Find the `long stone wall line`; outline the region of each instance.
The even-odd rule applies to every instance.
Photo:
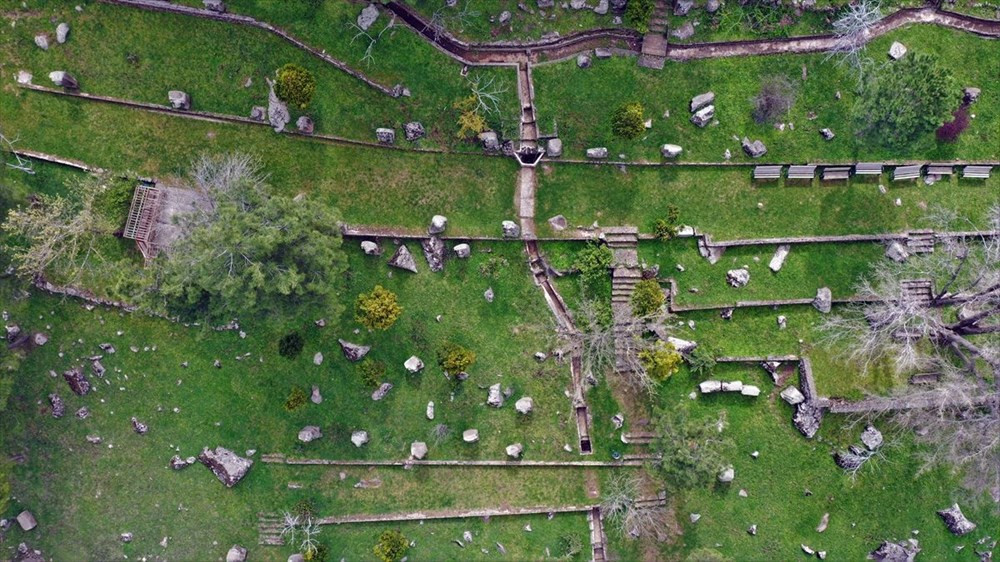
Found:
[[[352,523],[390,522],[472,518],[507,516],[517,516],[556,513],[586,513],[599,505],[564,505],[562,506],[543,506],[516,508],[489,508],[458,510],[442,510],[379,514],[367,514],[325,517],[320,518],[313,523],[321,525],[336,525]]]
[[[359,80],[376,90],[391,97],[398,97],[398,93],[394,89],[383,85],[368,77],[359,71],[352,68],[346,63],[329,55],[325,51],[314,48],[282,29],[268,23],[257,20],[248,16],[230,13],[223,13],[176,4],[161,0],[99,0],[105,3],[142,9],[159,12],[180,14],[258,28],[273,34]]]
[[[510,460],[425,460],[410,459],[396,460],[375,460],[288,458],[282,455],[273,453],[262,456],[262,462],[274,464],[280,464],[304,466],[359,466],[382,467],[407,467],[416,466],[439,467],[487,467],[510,468],[605,468],[638,467],[644,464],[640,461],[564,461]]]

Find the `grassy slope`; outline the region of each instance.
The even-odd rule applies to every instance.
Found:
[[[17,96],[0,96],[0,111],[6,116],[3,129],[22,138],[18,146],[78,159],[112,170],[130,170],[165,180],[185,176],[190,163],[203,153],[248,152],[260,157],[276,191],[290,196],[305,192],[322,202],[338,207],[347,223],[391,226],[422,230],[433,214],[447,214],[454,233],[496,233],[500,222],[512,215],[515,164],[508,159],[417,154],[338,146],[289,137],[279,137],[267,128],[200,122],[30,92],[19,92]]]
[[[1000,90],[995,69],[1000,62],[996,42],[960,32],[926,26],[913,26],[877,39],[868,48],[871,57],[880,61],[893,40],[902,41],[912,53],[936,53],[944,65],[949,65],[960,86],[979,86],[985,94],[973,109],[976,116],[963,136],[954,144],[937,144],[932,133],[905,151],[890,151],[876,145],[873,139],[855,139],[848,117],[854,100],[853,80],[843,68],[830,61],[824,62],[825,54],[731,58],[668,64],[662,71],[638,68],[631,57],[596,61],[593,67],[582,71],[571,61],[538,67],[533,71],[540,126],[547,131],[557,122],[568,157],[581,158],[586,147],[607,146],[613,156],[623,152],[629,159],[659,161],[658,147],[664,143],[680,144],[685,150],[682,161],[722,161],[725,149],[731,150],[734,160],[747,160],[733,135],[764,140],[769,153],[760,160],[779,163],[797,163],[805,161],[869,161],[882,159],[997,160],[1000,150],[997,135],[1000,111],[987,93]],[[753,123],[750,100],[758,93],[761,78],[783,73],[799,86],[798,100],[785,121],[795,123],[795,130],[779,131],[772,126]],[[610,130],[610,110],[627,101],[641,101],[654,127],[636,141],[613,139]],[[716,93],[716,115],[721,124],[700,129],[688,122],[690,97],[710,89]],[[838,136],[831,142],[824,141],[817,130],[830,126]],[[808,66],[808,80],[801,82],[801,66]],[[812,122],[805,117],[810,110],[819,116]],[[844,96],[839,101],[833,96],[838,89]],[[669,109],[670,118],[661,117]]]
[[[828,552],[830,559],[861,560],[883,540],[916,537],[929,560],[957,559],[953,546],[964,544],[968,553],[976,540],[996,529],[1000,521],[987,505],[973,506],[964,498],[952,496],[957,482],[941,470],[917,476],[916,450],[909,436],[886,434],[895,446],[884,449],[885,458],[864,469],[856,480],[852,480],[834,465],[830,452],[856,442],[861,429],[843,430],[844,418],[828,415],[817,440],[805,440],[790,424],[792,409],[777,397],[774,386],[761,368],[735,366],[723,368],[719,377],[760,385],[764,392],[758,399],[726,395],[699,398],[690,404],[695,415],[714,419],[724,411],[730,426],[726,431],[737,445],[732,457],[736,478],[731,485],[714,484],[685,493],[677,518],[684,524],[685,534],[678,550],[686,552],[700,546],[714,547],[733,560],[785,560],[803,556],[799,544]],[[967,514],[981,527],[963,539],[952,536],[934,512],[958,500]],[[686,395],[696,382],[683,372],[665,384],[660,401],[666,405],[688,400]],[[822,535],[814,530],[825,512],[830,512],[830,526]],[[703,516],[695,525],[689,522],[689,513],[699,513]],[[745,531],[752,524],[758,525],[758,536],[751,536]],[[738,497],[739,489],[747,489],[748,498]],[[761,456],[755,460],[749,453],[759,451]]]
[[[465,40],[485,42],[519,40],[537,40],[547,33],[555,31],[563,35],[595,28],[612,28],[614,15],[611,11],[602,16],[589,9],[574,10],[562,7],[563,2],[556,2],[555,7],[545,10],[539,10],[534,0],[519,2],[515,0],[461,0],[456,8],[443,8],[443,3],[436,0],[419,0],[412,6],[429,21],[438,10],[444,19],[448,32]],[[499,15],[504,11],[509,11],[513,17],[507,25],[499,25]],[[459,11],[467,6],[470,15],[463,19],[459,17]],[[527,6],[533,11],[529,13],[518,8],[519,3]],[[591,2],[595,7],[598,2]]]
[[[928,208],[936,205],[954,209],[961,215],[981,220],[984,210],[997,201],[1000,177],[995,176],[987,182],[954,180],[929,186],[912,182],[890,183],[884,175],[883,182],[889,189],[887,196],[880,194],[875,183],[860,182],[799,186],[776,183],[752,183],[747,169],[629,168],[624,173],[614,166],[550,165],[543,167],[539,180],[537,216],[542,219],[558,214],[565,215],[570,225],[589,225],[596,220],[602,225],[630,224],[639,226],[641,232],[651,232],[654,221],[666,217],[669,205],[679,206],[681,222],[695,227],[719,240],[757,237],[895,232],[910,227],[918,227]],[[539,236],[554,235],[547,223],[539,222]],[[896,198],[901,199],[902,207],[893,205]]]
[[[356,62],[364,48],[343,35],[335,38],[343,52],[330,51],[389,86],[402,82],[412,90],[412,96],[394,99],[265,31],[202,19],[96,3],[77,13],[71,5],[48,3],[41,10],[24,14],[15,27],[0,31],[0,52],[5,54],[10,71],[25,69],[33,73],[37,84],[50,85],[46,76],[54,67],[69,70],[78,78],[82,91],[166,105],[167,90],[180,89],[191,94],[194,109],[247,116],[254,105],[267,105],[266,79],[285,63],[296,63],[309,69],[318,81],[313,103],[304,111],[292,108],[293,119],[304,112],[314,120],[317,132],[373,141],[376,127],[395,127],[399,144],[478,151],[478,144],[457,140],[453,103],[469,93],[464,79],[459,75],[460,66],[420,40],[408,28],[400,27],[383,37],[378,60],[409,60],[409,66],[379,73]],[[422,121],[429,137],[411,144],[402,139],[402,124],[411,121]],[[64,45],[56,45],[49,18],[71,24],[70,40]],[[485,68],[475,72],[513,83],[513,73],[504,68]],[[33,45],[34,34],[49,30],[52,46],[45,52]],[[329,15],[331,26],[345,27],[348,15],[339,9]],[[501,100],[501,109],[516,111],[515,91],[509,90]]]

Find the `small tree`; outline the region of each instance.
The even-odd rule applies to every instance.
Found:
[[[280,339],[278,343],[278,351],[280,356],[291,359],[298,356],[302,351],[304,347],[304,340],[297,330],[287,334]]]
[[[683,358],[673,345],[667,342],[661,341],[651,348],[639,351],[639,359],[649,376],[654,380],[658,382],[663,382],[678,371]]]
[[[704,485],[711,481],[725,465],[725,456],[732,443],[720,435],[721,429],[726,426],[722,417],[718,421],[691,419],[686,403],[681,402],[673,407],[661,411],[656,425],[659,436],[653,445],[653,450],[662,455],[657,464],[668,482],[680,489]]]
[[[614,259],[612,251],[609,247],[593,242],[588,242],[584,249],[579,252],[575,261],[574,266],[579,272],[585,284],[591,287],[603,280],[607,279],[609,275],[609,271]]]
[[[374,547],[373,551],[377,558],[383,562],[397,562],[403,558],[409,547],[409,543],[405,536],[398,530],[390,530],[382,533]]]
[[[960,93],[949,70],[937,64],[937,58],[924,54],[912,54],[890,64],[879,73],[872,76],[863,94],[859,96],[854,108],[854,117],[861,132],[889,148],[905,148],[921,136],[934,130],[944,122],[959,103]]]
[[[705,345],[699,345],[687,355],[687,359],[691,372],[699,376],[709,376],[714,370],[716,366],[716,350]]]
[[[289,395],[284,404],[285,410],[292,411],[296,410],[305,404],[307,400],[307,396],[305,392],[301,387],[295,386],[291,390]]]
[[[643,106],[637,102],[629,102],[621,105],[612,113],[611,124],[612,131],[615,136],[626,139],[634,139],[641,135],[644,129]]]
[[[653,279],[645,279],[637,283],[631,298],[631,305],[634,316],[641,317],[654,315],[660,311],[665,303],[665,297],[661,288],[657,280]]]
[[[386,370],[386,366],[383,362],[366,358],[357,365],[357,369],[359,376],[364,384],[369,387],[375,387],[379,386],[381,380],[385,374]]]
[[[601,506],[602,515],[625,537],[655,536],[659,540],[667,540],[666,531],[669,526],[669,515],[664,505],[644,505],[639,502],[642,485],[641,476],[625,473],[616,473],[608,482]]]
[[[649,21],[652,16],[655,5],[653,0],[629,0],[626,6],[625,16],[626,22],[629,26],[634,28],[641,33],[646,33],[649,29]]]
[[[449,342],[444,345],[438,352],[438,362],[442,369],[450,375],[459,373],[467,370],[476,361],[476,354],[472,351],[457,344]]]
[[[772,123],[790,111],[795,102],[796,88],[786,76],[780,75],[763,79],[759,92],[753,101],[753,117],[758,124]]]
[[[472,138],[487,130],[489,126],[485,118],[478,112],[478,100],[474,94],[460,100],[454,104],[454,108],[460,112],[458,120],[459,130],[457,136],[460,138]]]
[[[667,217],[664,219],[658,219],[654,222],[653,229],[654,236],[659,240],[664,241],[668,241],[678,234],[680,209],[677,206],[672,204],[668,206]]]
[[[277,78],[275,86],[275,93],[282,100],[300,109],[305,109],[311,101],[316,89],[316,80],[310,72],[301,66],[289,63],[280,68],[277,73]]]
[[[376,285],[370,293],[362,293],[358,295],[356,302],[356,320],[371,330],[387,330],[397,321],[403,310],[399,304],[396,294],[384,288],[380,285]]]

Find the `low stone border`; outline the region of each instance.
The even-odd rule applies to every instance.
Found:
[[[604,468],[637,467],[643,466],[644,462],[637,460],[605,461],[543,461],[521,460],[425,460],[410,459],[400,460],[353,460],[329,459],[288,458],[280,454],[268,454],[261,457],[262,462],[272,464],[280,464],[302,466],[355,466],[378,467],[408,467],[417,466],[440,467],[497,467],[506,468],[510,467],[521,468]]]

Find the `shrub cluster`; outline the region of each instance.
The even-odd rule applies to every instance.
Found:
[[[276,95],[282,100],[300,109],[306,108],[311,101],[316,89],[316,80],[310,72],[301,66],[289,63],[278,69],[275,90]]]
[[[626,139],[634,139],[641,135],[644,130],[643,106],[637,102],[629,102],[621,105],[612,113],[611,125],[612,131],[615,136]]]

